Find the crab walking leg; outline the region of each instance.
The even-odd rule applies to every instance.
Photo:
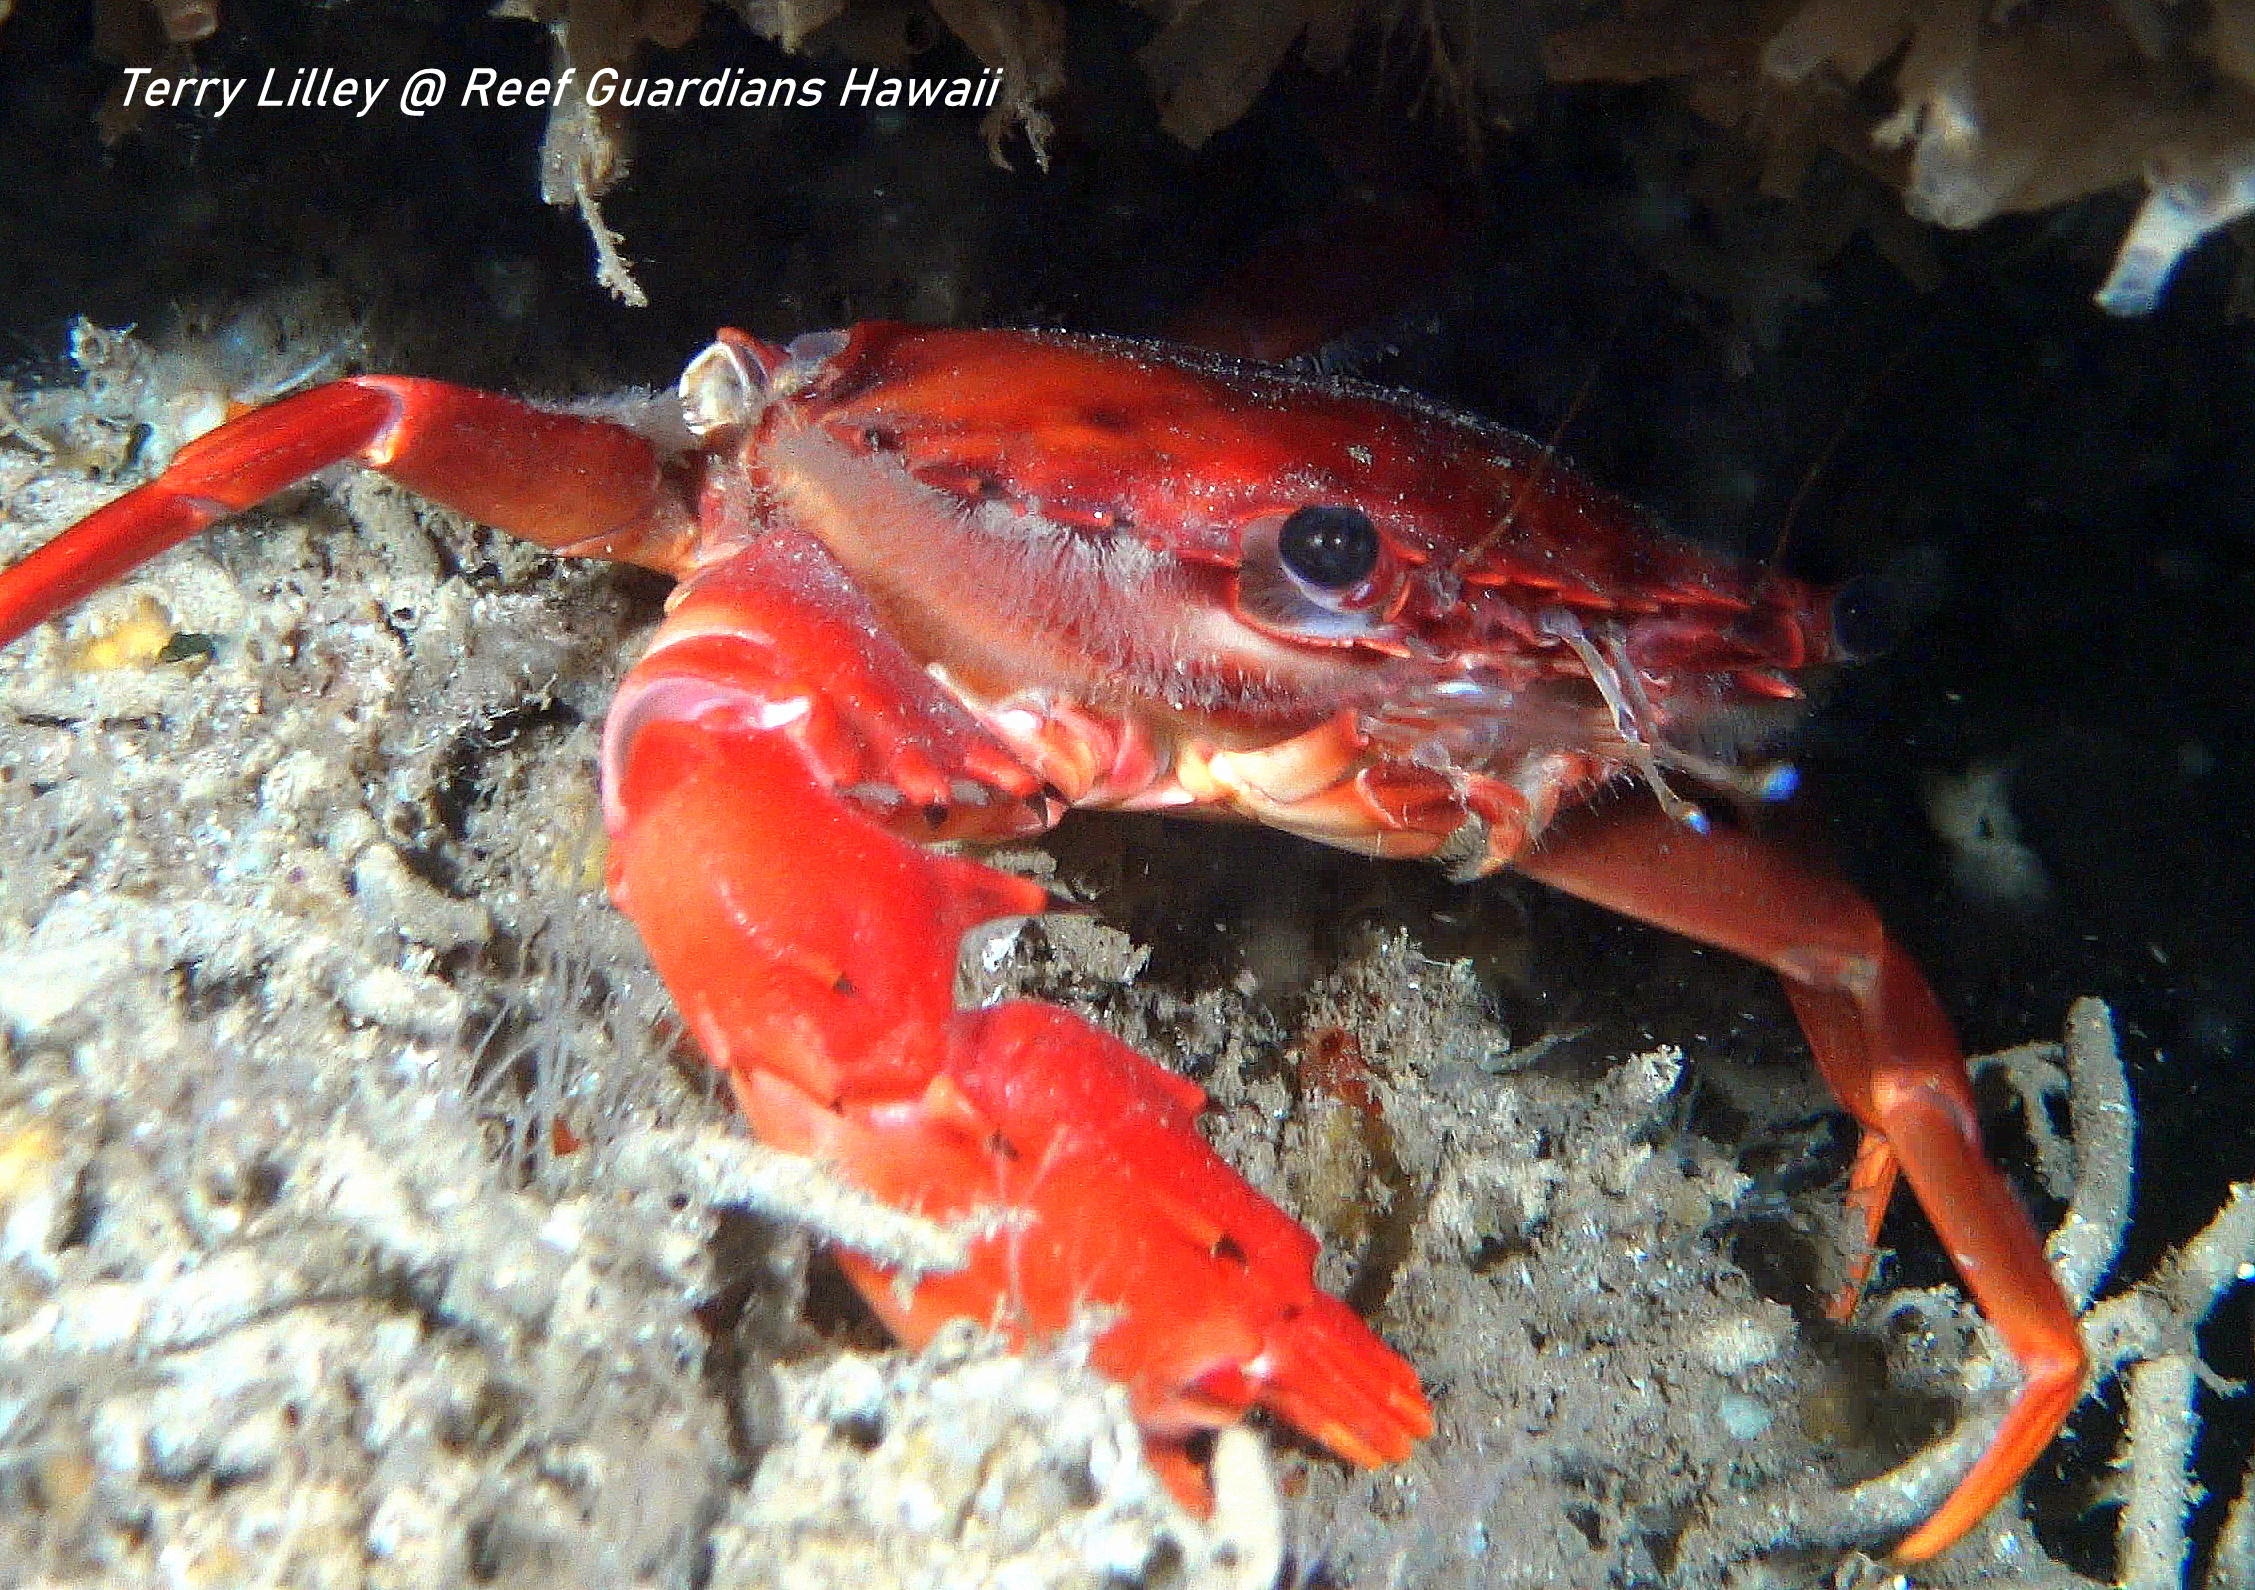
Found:
[[[635,921],[701,1048],[726,1073],[756,1133],[771,1144],[820,1157],[891,1202],[943,1219],[991,1209],[999,1219],[960,1273],[904,1280],[853,1254],[845,1265],[873,1307],[904,1340],[920,1344],[949,1318],[980,1317],[1019,1341],[1058,1334],[1086,1307],[1110,1313],[1093,1361],[1127,1386],[1160,1468],[1188,1500],[1204,1494],[1181,1443],[1263,1405],[1341,1455],[1366,1466],[1401,1460],[1432,1425],[1413,1371],[1342,1304],[1314,1287],[1315,1240],[1221,1162],[1196,1131],[1202,1091],[1066,1011],[1025,1001],[959,1011],[952,997],[958,939],[973,924],[1047,907],[1041,887],[925,848],[894,831],[1020,833],[1045,828],[1052,814],[1038,783],[874,627],[875,614],[818,542],[782,528],[685,585],[651,652],[621,688],[604,747],[613,897]]]
[[[0,643],[4,645],[155,555],[339,462],[357,461],[472,517],[556,549],[622,557],[631,555],[594,542],[634,526],[634,543],[656,550],[633,558],[664,568],[670,548],[652,520],[664,497],[658,451],[638,433],[607,420],[547,411],[510,398],[430,380],[357,376],[308,390],[243,415],[185,446],[158,478],[128,492],[0,574]]]
[[[1971,1091],[1956,1037],[1930,988],[1908,956],[1886,934],[1873,908],[1842,879],[1744,833],[1726,830],[1700,835],[1642,805],[1568,814],[1512,865],[1535,878],[1629,916],[1761,962],[1780,974],[1828,1086],[1864,1128],[1850,1192],[1873,1233],[1898,1170],[1907,1180],[1965,1283],[2022,1369],[2023,1385],[1989,1446],[1937,1511],[1895,1550],[1901,1560],[1922,1561],[1953,1544],[2011,1490],[2058,1430],[2079,1395],[2088,1364],[2075,1319],[2024,1208],[1983,1150]]]

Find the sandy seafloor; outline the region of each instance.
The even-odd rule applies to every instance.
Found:
[[[1211,1530],[1177,1513],[1139,1467],[1117,1398],[1059,1354],[1021,1363],[967,1339],[891,1354],[809,1248],[853,1210],[747,1156],[601,884],[592,749],[604,702],[662,596],[647,576],[551,563],[370,479],[344,477],[217,531],[0,660],[0,1583],[1229,1585],[1267,1579],[1258,1484]],[[1817,260],[1702,220],[1688,172],[1708,145],[1646,96],[1544,105],[1499,152],[1461,261],[1374,370],[1544,431],[1590,381],[1565,445],[1688,530],[1759,554],[1821,454],[1790,557],[1819,576],[1921,568],[1918,627],[1896,651],[1839,682],[1795,746],[1828,839],[1924,960],[1975,1049],[2053,1037],[2076,994],[2114,1002],[2135,1067],[2150,1170],[2127,1268],[2141,1274],[2249,1170],[2250,963],[2248,345],[2223,319],[2232,260],[2203,255],[2157,320],[2124,327],[2082,307],[2122,216],[2101,206],[1929,247],[1945,285],[1920,295],[1860,242]],[[1421,1366],[1441,1430],[1404,1469],[1363,1477],[1277,1438],[1287,1577],[1331,1586],[1830,1582],[1850,1544],[1882,1545],[1916,1508],[1843,1524],[1820,1499],[1916,1449],[1986,1360],[1943,1304],[1827,1326],[1844,1143],[1767,976],[1503,880],[1468,888],[1238,830],[1079,819],[1023,864],[1089,898],[1097,917],[1030,928],[994,956],[994,982],[1065,999],[1201,1081],[1223,1152],[1327,1239],[1326,1282],[1382,1299],[1375,1323]],[[1309,134],[1323,103],[1283,95],[1194,161],[1138,113],[1114,14],[1094,15],[1050,174],[992,169],[969,122],[895,117],[645,121],[636,175],[609,204],[654,304],[618,310],[588,286],[585,235],[532,196],[533,117],[161,119],[105,154],[86,119],[107,80],[72,23],[29,10],[0,27],[0,306],[31,387],[67,388],[57,357],[75,313],[178,351],[145,397],[26,400],[47,453],[0,438],[0,556],[14,557],[118,490],[168,387],[244,387],[327,356],[552,396],[665,383],[719,319],[778,335],[873,315],[1151,332],[1237,254],[1338,189]],[[538,68],[537,34],[470,14],[238,4],[212,67],[444,58]],[[2088,1573],[2105,1561],[2103,1411],[2039,1471],[2036,1537]],[[1331,1026],[1352,1031],[1379,1075],[1386,1133],[1298,1083],[1292,1057]],[[2003,1522],[1945,1574],[2052,1583],[2024,1528]],[[1945,1278],[1921,1224],[1891,1226],[1905,1284]],[[1929,815],[1954,783],[1986,843],[1947,845]],[[2248,1369],[2244,1303],[2205,1342],[2223,1373]],[[2247,1440],[2221,1418],[2203,1476],[2228,1491]],[[1805,1548],[1771,1549],[1785,1515],[1827,1522]],[[758,51],[718,22],[696,51]]]

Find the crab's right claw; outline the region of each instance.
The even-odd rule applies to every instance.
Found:
[[[1005,836],[1045,825],[1049,809],[1036,780],[904,658],[872,645],[868,603],[817,545],[778,529],[686,584],[659,639],[617,697],[604,750],[613,896],[634,920],[699,1045],[726,1074],[756,1134],[773,1146],[816,1157],[887,1203],[941,1220],[994,1213],[963,1269],[907,1280],[849,1252],[839,1258],[877,1314],[907,1343],[922,1344],[950,1319],[987,1321],[1020,1343],[1058,1338],[1087,1317],[1107,1320],[1091,1351],[1095,1366],[1125,1385],[1162,1471],[1187,1500],[1202,1500],[1205,1482],[1182,1456],[1185,1442],[1264,1406],[1350,1461],[1397,1462],[1432,1425],[1412,1369],[1313,1279],[1318,1243],[1209,1149],[1197,1127],[1202,1091],[1074,1014],[1032,1001],[959,1009],[954,996],[958,939],[978,922],[1047,909],[1041,886],[910,841],[894,827]]]
[[[1121,1317],[1097,1344],[1097,1364],[1129,1386],[1145,1429],[1158,1438],[1183,1438],[1233,1423],[1254,1406],[1265,1408],[1343,1458],[1369,1467],[1402,1461],[1433,1423],[1413,1369],[1344,1304],[1315,1286],[1316,1239],[1220,1159],[1195,1125],[1203,1091],[1078,1017],[1050,1006],[1020,1002],[966,1015],[967,1052],[953,1069],[966,1094],[1017,1157],[1008,1161],[1016,1204],[1037,1214],[1031,1237],[1047,1246],[1055,1267],[1040,1329],[1056,1329],[1083,1301],[1113,1306]]]
[[[1112,1317],[1092,1349],[1094,1365],[1126,1386],[1158,1468],[1185,1502],[1204,1504],[1205,1478],[1183,1455],[1186,1443],[1260,1406],[1345,1459],[1368,1467],[1402,1461],[1433,1424],[1413,1369],[1346,1306],[1314,1285],[1317,1241],[1213,1154],[1195,1126],[1200,1090],[1075,1016],[1050,1006],[1017,1002],[958,1015],[952,1064],[915,1103],[826,1110],[768,1071],[734,1079],[763,1138],[820,1155],[888,1201],[947,1219],[983,1208],[1001,1212],[1001,1230],[974,1243],[966,1268],[905,1285],[871,1261],[846,1253],[839,1259],[878,1313],[904,1341],[923,1342],[949,1318],[986,1318],[1019,1342],[1058,1336],[1090,1308]]]

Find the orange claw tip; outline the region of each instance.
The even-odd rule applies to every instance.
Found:
[[[1371,1469],[1403,1461],[1433,1429],[1432,1412],[1410,1365],[1376,1336],[1362,1320],[1337,1299],[1319,1293],[1296,1318],[1275,1333],[1252,1372],[1261,1382],[1258,1400],[1287,1422],[1345,1460]]]

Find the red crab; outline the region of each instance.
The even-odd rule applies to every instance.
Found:
[[[418,379],[353,377],[272,403],[189,445],[166,471],[0,574],[0,644],[197,530],[339,461],[359,461],[451,507],[562,553],[642,563],[678,577],[667,620],[611,708],[601,761],[613,898],[634,919],[695,1037],[767,1142],[824,1159],[889,1201],[945,1218],[983,1206],[1011,1212],[963,1270],[905,1286],[863,1258],[843,1257],[874,1309],[911,1343],[966,1314],[1025,1338],[1057,1331],[1087,1302],[1116,1309],[1096,1361],[1128,1386],[1154,1453],[1181,1490],[1200,1490],[1184,1442],[1262,1405],[1342,1456],[1368,1466],[1401,1460],[1432,1424],[1413,1370],[1313,1280],[1314,1239],[1225,1166],[1196,1133],[1201,1091],[1068,1012],[1030,1001],[959,1010],[952,997],[958,938],[978,922],[1046,909],[1042,888],[925,845],[1037,834],[1073,804],[1246,817],[1371,854],[1434,858],[1467,877],[1507,867],[1770,966],[1783,977],[1824,1076],[1865,1130],[1850,1195],[1872,1233],[1901,1171],[2026,1377],[1989,1450],[1897,1555],[1923,1558],[1960,1537],[2015,1483],[2063,1422],[2085,1371],[2075,1323],[2024,1212],[1983,1153],[1957,1041],[1921,974],[1845,884],[1738,830],[1711,830],[1669,784],[1759,786],[1712,748],[1746,701],[1794,697],[1793,673],[1835,655],[1831,598],[1778,575],[1736,569],[1669,538],[1515,434],[1400,397],[1168,349],[1074,336],[870,325],[775,345],[724,330],[681,377],[678,424],[631,424]],[[816,856],[834,885],[811,890],[794,858]],[[1590,804],[1617,781],[1649,793]]]

